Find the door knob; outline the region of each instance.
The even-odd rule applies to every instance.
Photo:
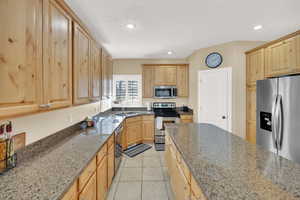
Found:
[[[222,116],[222,119],[226,119],[226,116]]]

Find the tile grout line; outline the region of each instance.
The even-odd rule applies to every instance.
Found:
[[[141,172],[142,170],[141,179],[141,198],[140,199],[142,200],[143,196],[143,182],[144,182],[143,178],[144,164],[144,155],[142,155],[142,164],[141,169],[142,167]]]
[[[115,198],[118,188],[121,178],[122,174],[122,171],[125,165],[125,164],[124,162],[122,166],[122,162],[121,165],[119,169],[120,170],[122,170],[118,173],[120,173],[119,176],[120,176],[116,183],[116,187],[114,192],[113,193],[113,200],[115,200]],[[125,161],[124,159],[121,161],[125,162],[127,159],[126,157]]]

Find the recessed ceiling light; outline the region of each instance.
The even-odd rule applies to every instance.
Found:
[[[125,26],[129,29],[134,29],[136,26],[134,24],[130,23]]]
[[[174,53],[172,51],[168,51],[167,53],[168,55],[172,55]]]
[[[253,29],[255,30],[259,30],[263,28],[262,25],[257,25],[256,27],[255,25]]]

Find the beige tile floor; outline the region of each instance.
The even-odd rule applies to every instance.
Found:
[[[120,167],[118,172],[115,177],[109,192],[107,200],[173,200],[173,194],[170,188],[169,178],[166,171],[164,156],[164,152],[158,152],[153,148],[133,158],[128,157],[124,155],[123,160]]]

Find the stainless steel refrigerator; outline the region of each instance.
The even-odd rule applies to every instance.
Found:
[[[281,156],[293,161],[300,163],[300,75],[295,76],[289,76],[269,79],[257,81],[257,104],[256,121],[257,119],[256,136],[257,144],[272,152],[277,153]]]

